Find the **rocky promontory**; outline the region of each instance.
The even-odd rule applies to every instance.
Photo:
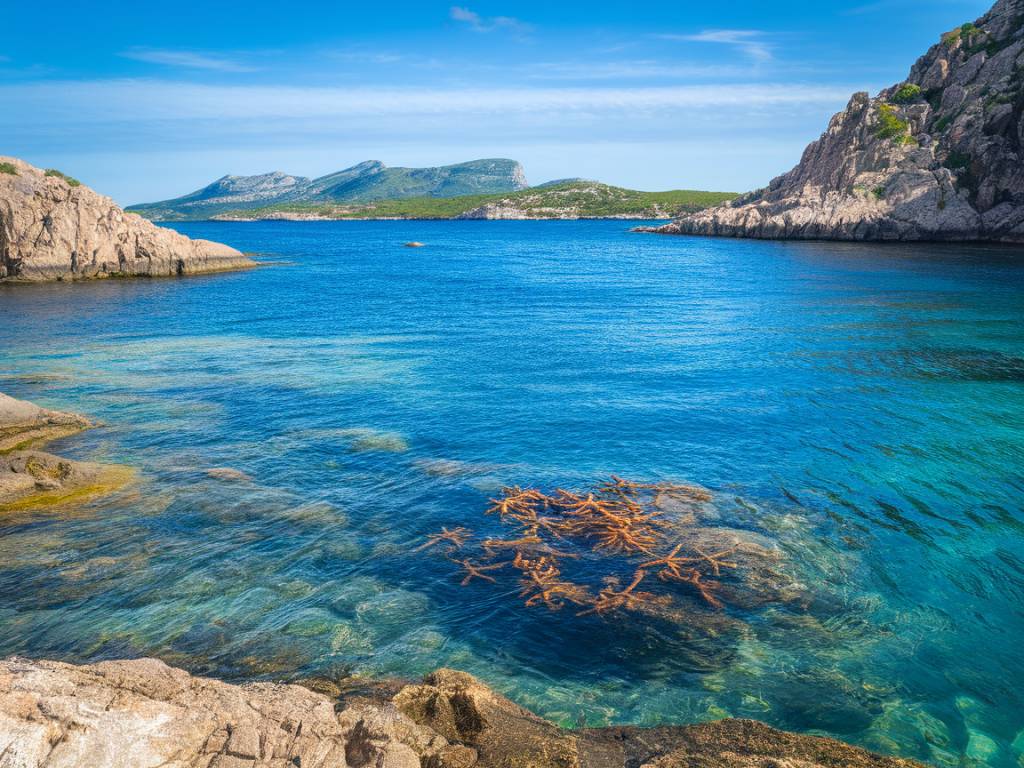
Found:
[[[999,0],[986,16],[945,34],[913,67],[907,80],[870,97],[867,93],[855,93],[845,110],[834,116],[826,132],[806,149],[799,165],[766,187],[720,206],[684,216],[663,227],[643,230],[662,233],[776,239],[988,241],[1024,243],[1024,0]]]
[[[230,270],[253,266],[254,262],[233,248],[206,240],[194,240],[171,230],[156,226],[137,215],[124,212],[111,200],[57,171],[43,171],[15,158],[0,157],[0,281],[28,281],[71,280],[120,276],[171,276]]]
[[[10,768],[352,768],[728,768],[915,768],[911,761],[882,757],[833,740],[785,733],[753,721],[727,720],[689,726],[651,728],[619,727],[566,731],[535,716],[464,673],[440,669],[419,684],[406,685],[395,695],[347,695],[325,681],[310,681],[309,687],[261,682],[238,686],[193,676],[152,659],[103,662],[85,666],[13,658],[0,662],[0,768]]]

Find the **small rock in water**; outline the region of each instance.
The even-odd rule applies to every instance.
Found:
[[[222,467],[208,469],[206,473],[211,478],[228,481],[241,482],[252,482],[253,478],[244,472],[232,468]]]
[[[424,243],[416,241],[412,241],[405,243],[405,247],[412,248],[416,248],[425,247]]]

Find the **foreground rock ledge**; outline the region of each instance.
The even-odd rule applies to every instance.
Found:
[[[193,240],[169,229],[159,227],[134,214],[126,213],[111,200],[86,187],[53,172],[47,173],[15,158],[0,157],[0,281],[30,281],[73,280],[122,276],[170,276],[223,271],[251,267],[256,264],[234,248],[206,240]]]
[[[855,94],[844,111],[834,116],[826,132],[806,149],[798,167],[772,181],[768,188],[745,195],[727,204],[683,217],[660,228],[639,230],[673,234],[774,239],[1024,242],[1024,0],[999,0],[985,17],[945,34],[913,67],[907,80],[871,97],[866,93]]]
[[[693,726],[650,729],[624,728],[566,731],[543,721],[463,673],[440,669],[421,684],[404,687],[391,701],[338,700],[300,686],[265,683],[238,686],[192,676],[153,659],[107,662],[84,666],[13,658],[0,662],[0,768],[362,768],[485,768],[494,767],[693,768],[909,768],[916,763],[878,756],[833,740],[787,734],[752,721],[728,720]]]

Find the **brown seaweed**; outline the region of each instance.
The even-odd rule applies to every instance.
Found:
[[[709,608],[720,609],[725,606],[718,595],[724,571],[735,571],[741,566],[733,556],[740,549],[739,540],[708,545],[705,528],[695,526],[693,511],[712,498],[709,492],[696,486],[661,482],[636,482],[612,474],[610,479],[579,493],[562,488],[546,493],[536,488],[504,487],[499,497],[491,499],[486,514],[496,515],[513,534],[506,538],[494,536],[477,541],[478,559],[452,560],[463,567],[463,586],[475,580],[497,583],[492,573],[508,566],[519,572],[520,596],[527,607],[543,606],[554,612],[572,604],[580,616],[601,615],[622,610],[640,612],[655,616],[674,615],[672,590],[663,591],[672,584],[687,585]],[[461,527],[431,535],[418,551],[449,543],[451,552],[468,543],[470,532]],[[581,573],[591,582],[598,570],[599,586],[592,587],[567,577],[565,569]],[[662,585],[662,593],[640,589],[653,574]],[[625,587],[622,573],[633,573]]]

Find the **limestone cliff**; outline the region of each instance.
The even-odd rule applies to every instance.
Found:
[[[538,718],[463,673],[441,670],[419,685],[406,686],[394,698],[328,695],[297,686],[262,683],[238,686],[192,676],[151,659],[74,666],[54,661],[0,660],[0,768],[305,768],[644,768],[773,768],[915,768],[915,762],[877,756],[832,740],[784,733],[752,721],[728,720],[694,726],[647,729],[624,727],[566,732]],[[312,687],[332,688],[322,679]]]
[[[923,240],[1024,242],[1024,0],[999,0],[986,16],[946,34],[913,67],[907,80],[871,97],[866,93],[855,93],[845,110],[835,116],[822,137],[807,148],[799,165],[764,188],[726,204],[686,216],[653,231],[665,233],[739,237],[862,240]]]
[[[0,157],[0,280],[39,281],[131,276],[181,275],[241,268],[254,264],[240,252],[227,246],[204,240],[193,240],[169,229],[158,227],[138,216],[124,212],[111,200],[55,172],[45,172],[17,159]]]

